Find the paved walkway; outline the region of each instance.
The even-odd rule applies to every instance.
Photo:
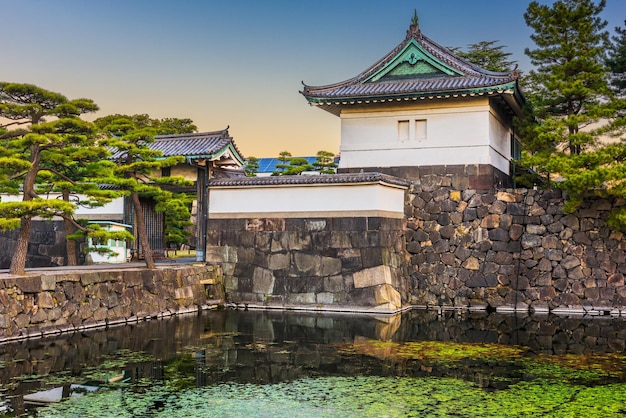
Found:
[[[145,262],[131,262],[127,263],[119,263],[111,264],[105,263],[88,265],[43,267],[31,268],[25,268],[26,272],[37,272],[48,271],[52,272],[67,271],[84,270],[88,271],[99,270],[129,269],[136,268],[145,268]],[[156,265],[168,265],[191,264],[196,262],[195,258],[188,257],[190,258],[165,259],[156,261]],[[0,269],[0,276],[9,273],[9,269]]]

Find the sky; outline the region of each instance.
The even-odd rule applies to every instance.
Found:
[[[300,92],[302,85],[325,85],[353,78],[403,41],[415,9],[422,33],[441,45],[464,48],[473,43],[496,40],[524,72],[532,67],[523,49],[536,47],[530,38],[532,30],[525,25],[523,15],[530,0],[395,0],[391,1],[311,0],[202,0],[0,0],[0,81],[34,84],[73,99],[84,97],[94,100],[101,110],[90,118],[114,114],[148,114],[154,118],[191,118],[202,132],[227,128],[244,156],[274,157],[284,150],[295,156],[315,155],[320,150],[339,152],[340,122],[338,117],[309,105]],[[609,0],[601,16],[607,21],[611,34],[616,26],[624,27],[626,0]]]

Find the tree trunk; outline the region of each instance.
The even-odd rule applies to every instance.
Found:
[[[11,262],[9,273],[15,275],[24,275],[26,262],[28,253],[28,246],[30,235],[32,221],[32,217],[23,217],[21,220],[21,227],[17,242],[16,250]],[[30,148],[30,160],[32,165],[30,169],[26,174],[23,184],[23,201],[25,202],[33,200],[35,180],[39,169],[40,153],[40,149],[38,145],[32,145]]]
[[[143,210],[140,203],[138,194],[134,191],[130,194],[132,201],[133,205],[135,214],[135,223],[137,228],[137,232],[138,238],[140,245],[143,250],[146,267],[150,269],[154,269],[155,265],[151,249],[148,240],[144,217]]]
[[[76,245],[76,240],[68,239],[67,240],[67,236],[75,232],[75,228],[73,224],[68,220],[64,218],[64,227],[66,239],[66,249],[67,257],[66,261],[68,266],[77,266]],[[69,202],[69,190],[63,189],[62,194],[63,200]]]
[[[25,275],[25,266],[27,257],[29,238],[30,237],[31,223],[32,219],[29,217],[21,218],[21,224],[20,231],[17,242],[17,246],[10,265],[9,273],[13,275]]]

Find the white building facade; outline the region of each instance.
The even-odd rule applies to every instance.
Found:
[[[513,116],[522,116],[523,96],[518,88],[518,72],[493,72],[482,69],[456,56],[421,33],[415,18],[407,33],[405,40],[385,56],[360,74],[349,80],[325,86],[305,86],[302,92],[310,104],[337,115],[341,120],[341,136],[339,172],[380,171],[410,179],[418,167],[450,167],[452,172],[463,172],[473,178],[474,186],[482,186],[490,182],[502,183],[509,177],[511,163],[518,148],[516,134],[513,128]]]

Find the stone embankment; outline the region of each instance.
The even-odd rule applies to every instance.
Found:
[[[210,219],[207,239],[207,261],[221,266],[224,272],[224,283],[227,300],[254,307],[351,311],[399,311],[406,302],[405,281],[404,220],[377,217],[332,218]]]
[[[411,255],[410,289],[411,303],[415,305],[494,308],[499,310],[542,311],[577,313],[626,315],[626,240],[624,234],[607,227],[609,210],[626,202],[600,199],[588,203],[574,213],[566,214],[563,209],[564,199],[558,192],[520,189],[509,189],[496,191],[454,190],[438,182],[415,183],[407,196],[406,215],[408,219],[407,250]]]
[[[213,266],[167,266],[155,270],[139,269],[86,270],[55,272],[48,271],[21,277],[5,275],[0,277],[0,341],[30,338],[129,322],[155,317],[195,311],[208,307],[209,301],[221,301],[223,297],[220,268]]]

